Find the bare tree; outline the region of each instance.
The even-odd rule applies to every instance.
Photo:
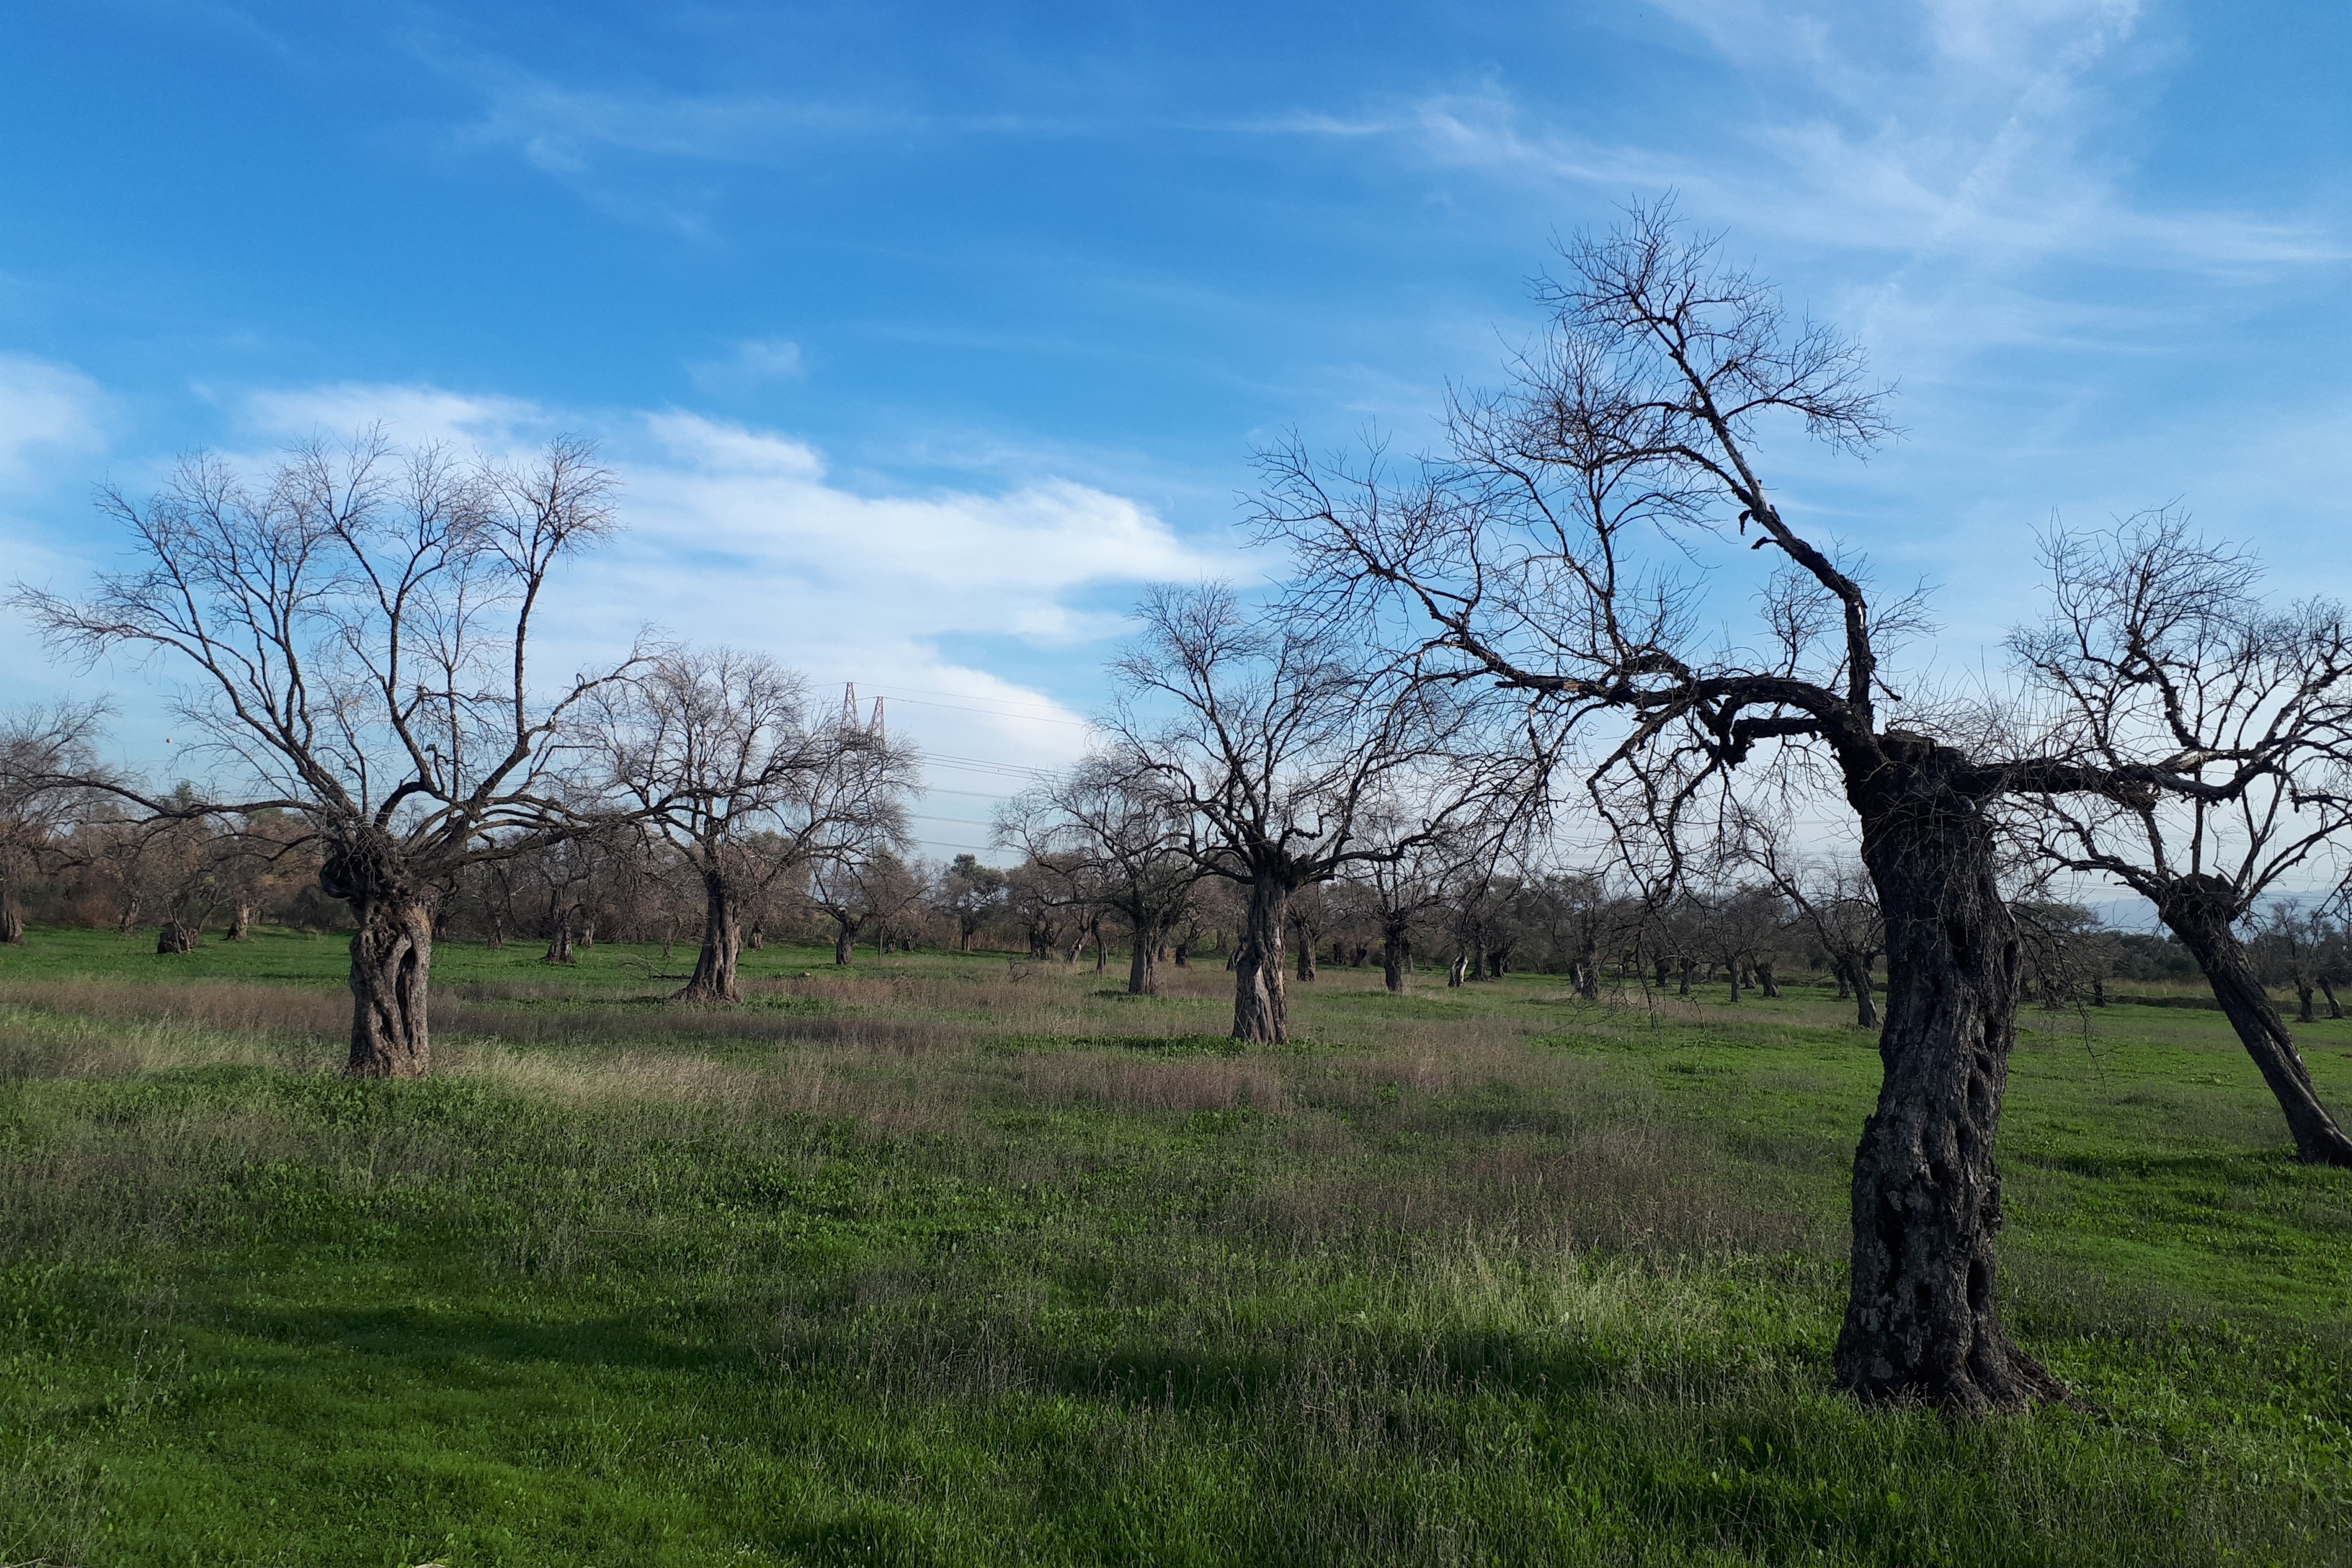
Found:
[[[2051,746],[2116,772],[2155,768],[2210,782],[2203,794],[2147,790],[2111,795],[2044,795],[2024,823],[2039,852],[2070,871],[2112,879],[2151,900],[2167,928],[2189,949],[2281,1108],[2302,1159],[2352,1166],[2352,1143],[2327,1111],[2236,930],[2283,879],[2315,869],[2332,884],[2333,842],[2352,821],[2352,784],[2342,763],[2352,734],[2352,640],[2340,605],[2314,601],[2273,610],[2260,599],[2258,566],[2242,552],[2195,539],[2179,516],[2155,512],[2099,535],[2054,534],[2044,546],[2054,593],[2048,617],[2011,636],[2011,647],[2050,710]]]
[[[1129,994],[1156,994],[1158,953],[1186,910],[1202,871],[1193,852],[1186,823],[1146,781],[1132,777],[1115,755],[1098,754],[1084,760],[1066,776],[1014,797],[999,815],[997,842],[1022,848],[1035,865],[1053,867],[1074,902],[1082,900],[1119,917],[1130,930]]]
[[[0,718],[0,944],[19,945],[25,941],[24,885],[57,838],[94,800],[86,782],[100,775],[93,746],[104,712],[96,705],[61,703],[30,708]]]
[[[1144,632],[1112,667],[1121,700],[1104,725],[1115,767],[1187,828],[1195,864],[1246,890],[1247,907],[1236,955],[1234,1038],[1275,1044],[1288,1040],[1283,956],[1286,904],[1299,888],[1330,879],[1349,867],[1391,858],[1454,830],[1482,804],[1478,783],[1457,773],[1449,749],[1459,727],[1446,695],[1392,673],[1365,671],[1342,646],[1293,622],[1250,616],[1227,586],[1154,589],[1138,610]],[[1366,837],[1374,805],[1399,797],[1417,800],[1418,813],[1385,841]]]
[[[1543,286],[1551,324],[1501,395],[1453,399],[1445,455],[1398,485],[1381,468],[1322,465],[1295,447],[1268,454],[1263,526],[1299,551],[1308,604],[1333,621],[1398,627],[1424,668],[1521,694],[1530,712],[1561,714],[1598,739],[1590,793],[1614,821],[1642,816],[1675,842],[1733,770],[1777,764],[1836,782],[1853,812],[1887,926],[1890,980],[1880,1094],[1854,1158],[1850,1294],[1834,1362],[1843,1385],[1867,1398],[1916,1398],[1957,1409],[2020,1409],[2063,1389],[2002,1331],[1994,1284],[2000,1210],[1994,1148],[2015,1022],[2018,942],[2000,889],[1991,804],[2019,791],[2207,786],[2137,766],[2125,778],[2011,752],[2002,734],[1886,722],[1882,665],[1907,616],[1781,510],[1761,478],[1759,440],[1769,420],[1791,419],[1836,449],[1864,450],[1890,429],[1858,350],[1813,322],[1790,320],[1773,293],[1658,205],[1638,210],[1618,232],[1571,243],[1564,279]],[[1684,551],[1738,530],[1780,563],[1762,593],[1760,652],[1701,640],[1703,586],[1685,574]]]
[[[835,964],[850,965],[856,941],[869,926],[883,928],[921,900],[925,884],[898,856],[882,847],[824,855],[808,863],[808,904],[835,923]]]
[[[1849,996],[1855,1002],[1856,1026],[1874,1030],[1881,1025],[1873,994],[1875,961],[1885,949],[1885,930],[1873,883],[1865,868],[1841,859],[1801,857],[1790,852],[1790,831],[1785,823],[1768,822],[1742,810],[1730,840],[1730,852],[1763,875],[1828,960],[1842,999]]]
[[[763,656],[723,648],[709,652],[677,651],[654,660],[636,679],[600,692],[590,731],[617,803],[657,835],[693,870],[703,892],[702,936],[694,971],[674,999],[690,1004],[739,1001],[737,969],[744,941],[744,909],[772,884],[799,876],[811,855],[862,841],[892,842],[905,834],[904,801],[917,765],[908,751],[852,719],[811,721],[802,678]]]
[[[356,1076],[420,1076],[429,1071],[428,989],[434,897],[468,860],[519,852],[580,825],[556,788],[564,721],[582,699],[628,668],[569,680],[549,700],[534,692],[527,655],[535,618],[555,564],[612,530],[614,479],[583,441],[555,440],[528,471],[457,461],[437,447],[400,454],[375,430],[337,451],[317,443],[296,450],[256,482],[210,455],[186,458],[160,494],[142,506],[110,489],[100,509],[129,531],[139,566],[103,577],[88,602],[20,587],[16,596],[58,649],[90,661],[115,650],[153,655],[189,678],[178,710],[205,735],[232,796],[201,803],[210,816],[277,809],[298,814],[322,847],[320,885],[354,914],[350,975],[354,1005],[347,1070]],[[167,812],[167,803],[130,795],[145,810]]]

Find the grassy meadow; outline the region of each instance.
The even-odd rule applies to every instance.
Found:
[[[439,950],[434,1080],[344,1082],[341,941],[278,931],[172,959],[110,933],[40,931],[0,958],[0,1563],[362,1565],[889,1563],[2322,1563],[2352,1562],[2352,1173],[2297,1166],[2264,1089],[2217,1013],[2134,1005],[2025,1019],[2004,1127],[2006,1312],[2014,1333],[2082,1394],[2082,1407],[1979,1422],[1859,1408],[1833,1393],[1829,1361],[1842,1300],[1845,1167],[1876,1082],[1874,1044],[1825,990],[1798,985],[1781,1001],[1580,1004],[1551,976],[1385,995],[1374,972],[1334,971],[1296,989],[1293,1047],[1234,1054],[1220,969],[1170,970],[1165,997],[1118,995],[1119,975],[990,956],[747,953],[751,999],[724,1012],[667,1008],[657,952],[602,944],[552,971],[531,944]],[[2297,1030],[2324,1095],[2352,1110],[2352,1022]]]

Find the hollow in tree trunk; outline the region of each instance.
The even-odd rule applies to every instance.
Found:
[[[737,973],[741,944],[740,904],[733,891],[718,874],[705,877],[706,910],[702,938],[695,967],[686,984],[672,999],[691,1004],[725,1004],[740,1000]]]
[[[196,927],[175,918],[166,921],[159,930],[156,951],[160,954],[184,954],[194,952],[200,944],[200,934]]]
[[[2202,876],[2178,879],[2156,899],[2159,917],[2198,962],[2214,995],[2278,1101],[2303,1161],[2352,1167],[2352,1144],[2318,1098],[2304,1063],[2231,924],[2237,903],[2228,883]]]
[[[2065,1394],[2062,1384],[2008,1339],[1998,1315],[1994,1247],[2001,1219],[1995,1143],[2014,1028],[2021,942],[1999,893],[1993,833],[1978,800],[1951,781],[1963,761],[1956,752],[1913,737],[1888,735],[1885,763],[1848,773],[1847,792],[1862,820],[1863,857],[1879,892],[1887,933],[1888,1001],[1880,1047],[1883,1078],[1874,1112],[1866,1120],[1853,1169],[1850,1296],[1834,1357],[1840,1384],[1864,1399],[1916,1399],[1962,1412],[2015,1412]]]
[[[424,1077],[429,1072],[428,987],[432,946],[430,912],[423,903],[393,896],[354,900],[358,926],[352,937],[350,983],[354,1003],[347,1074],[365,1078]]]
[[[1234,954],[1235,1000],[1232,1037],[1249,1043],[1286,1044],[1287,1035],[1283,953],[1285,916],[1292,887],[1269,872],[1257,877],[1250,883],[1247,917]]]
[[[545,963],[569,965],[576,963],[573,948],[573,938],[568,913],[556,921],[549,948],[541,960]]]

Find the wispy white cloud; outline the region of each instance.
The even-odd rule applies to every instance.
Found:
[[[25,355],[0,353],[0,487],[16,488],[42,476],[59,457],[86,455],[102,447],[100,416],[104,399],[97,384],[74,367]]]
[[[740,342],[727,356],[696,363],[688,370],[697,387],[708,394],[721,396],[740,396],[774,383],[801,380],[807,373],[800,345],[789,340],[761,339]]]
[[[423,386],[343,384],[257,395],[246,407],[255,434],[284,439],[382,421],[397,440],[439,439],[500,456],[517,455],[559,427],[597,434],[624,484],[625,533],[572,571],[554,653],[584,661],[624,643],[643,625],[699,642],[760,648],[827,680],[857,680],[866,690],[926,691],[914,722],[925,742],[941,752],[1052,763],[1074,756],[1085,740],[1078,716],[1053,698],[945,650],[959,639],[991,639],[1090,662],[1123,623],[1100,603],[1144,582],[1211,576],[1223,563],[1187,544],[1151,510],[1098,487],[1042,475],[997,489],[937,489],[911,494],[867,493],[838,483],[816,448],[790,436],[683,412],[563,416],[528,402]]]

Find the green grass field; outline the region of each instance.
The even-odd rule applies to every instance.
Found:
[[[2015,1334],[2080,1392],[2084,1408],[1975,1422],[1856,1407],[1832,1391],[1828,1361],[1842,1298],[1845,1165],[1876,1079],[1872,1044],[1822,991],[1780,1001],[1583,1006],[1546,976],[1389,997],[1359,971],[1299,986],[1293,1048],[1234,1054],[1222,971],[1172,971],[1170,997],[1129,1000],[1091,970],[929,954],[837,972],[813,949],[747,954],[753,998],[724,1013],[665,1008],[656,953],[603,945],[555,972],[529,945],[438,952],[436,1079],[377,1085],[342,1081],[341,943],[282,932],[172,960],[106,933],[40,932],[0,963],[0,1563],[386,1565],[992,1563],[2318,1563],[2352,1562],[2352,1174],[2297,1166],[2261,1082],[2215,1013],[2133,1005],[2027,1018],[2004,1130],[2006,1310]],[[2352,1110],[2352,1022],[2297,1031],[2324,1094]]]

